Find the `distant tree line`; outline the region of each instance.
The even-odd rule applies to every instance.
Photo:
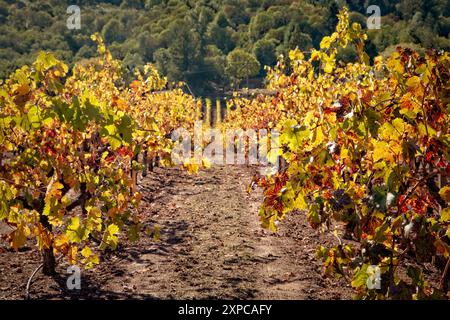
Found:
[[[340,0],[145,0],[112,0],[108,1],[68,0],[17,1],[9,0],[0,0],[0,77],[4,78],[17,67],[31,62],[40,50],[52,51],[60,58],[70,64],[95,56],[95,46],[88,36],[98,31],[102,35],[115,57],[124,61],[126,74],[148,62],[154,63],[160,72],[173,81],[186,81],[196,93],[203,94],[241,86],[251,77],[264,77],[265,71],[264,66],[274,66],[280,53],[287,57],[287,52],[297,47],[305,51],[318,46],[321,38],[334,30],[337,12],[341,6],[347,5],[352,12],[351,19],[365,25],[367,20],[366,7],[374,4],[379,5],[382,13],[382,29],[369,31],[369,47],[371,57],[392,52],[399,43],[423,52],[425,48],[432,47],[450,50],[450,0]],[[69,30],[66,25],[68,5],[79,5],[81,9],[81,30]],[[340,52],[342,60],[352,60],[355,54],[353,47]]]

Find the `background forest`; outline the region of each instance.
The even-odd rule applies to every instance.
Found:
[[[0,0],[0,78],[4,78],[18,67],[32,62],[40,50],[49,50],[69,64],[96,56],[95,44],[89,39],[91,34],[99,32],[115,57],[124,61],[126,74],[148,62],[154,63],[160,72],[172,81],[185,81],[197,95],[216,94],[231,88],[236,88],[249,78],[257,79],[249,84],[256,87],[265,74],[264,65],[275,65],[277,56],[297,47],[304,51],[318,46],[322,37],[332,32],[336,25],[339,8],[345,5],[351,10],[351,19],[365,26],[367,19],[367,6],[375,4],[380,6],[382,15],[381,30],[369,30],[369,53],[372,58],[378,54],[390,54],[398,44],[412,47],[420,52],[429,47],[436,47],[450,51],[450,0],[355,0],[345,1],[323,0],[314,1],[298,0],[114,0],[107,1],[61,0],[21,1]],[[68,5],[77,4],[81,10],[81,30],[69,30],[66,25]],[[339,53],[344,60],[351,60],[354,55],[352,47]]]

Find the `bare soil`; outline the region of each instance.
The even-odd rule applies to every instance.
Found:
[[[158,225],[161,229],[160,241],[154,241],[153,237],[144,234],[137,243],[123,243],[117,251],[104,254],[100,265],[91,270],[82,272],[81,290],[66,290],[67,263],[61,262],[58,267],[58,276],[45,278],[39,271],[30,289],[30,299],[276,299],[350,299],[353,295],[351,288],[343,282],[322,278],[322,266],[315,256],[317,246],[329,244],[336,241],[332,236],[320,234],[310,228],[303,214],[291,214],[280,225],[279,231],[275,234],[262,229],[259,223],[258,207],[261,202],[261,195],[258,191],[248,194],[247,189],[256,168],[227,166],[202,171],[197,175],[190,175],[178,169],[164,169],[158,168],[140,183],[144,198],[142,210],[144,217],[144,225],[151,227]],[[0,241],[0,299],[24,299],[26,283],[30,275],[40,262],[40,255],[32,243],[18,254],[9,250],[6,243]]]

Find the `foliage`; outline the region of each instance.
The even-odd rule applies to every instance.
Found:
[[[119,61],[114,59],[98,35],[93,35],[92,39],[97,42],[100,58],[87,63],[76,65],[70,73],[68,67],[49,53],[41,52],[31,67],[24,66],[11,75],[0,87],[0,218],[15,229],[6,237],[16,251],[30,239],[35,239],[39,249],[44,251],[44,273],[54,273],[54,263],[47,258],[54,255],[65,255],[71,264],[82,263],[88,268],[99,262],[98,251],[117,247],[120,233],[125,232],[130,240],[136,240],[141,229],[139,206],[141,195],[134,186],[132,172],[143,168],[136,160],[139,153],[144,152],[149,159],[158,156],[163,164],[170,164],[170,153],[175,144],[169,135],[177,127],[193,128],[194,116],[198,103],[179,89],[166,90],[167,80],[159,76],[155,68],[150,65],[145,66],[143,73],[137,70],[136,79],[127,87],[121,73],[122,68]]]
[[[449,107],[450,53],[429,50],[423,58],[411,49],[399,49],[386,60],[381,57],[376,58],[373,67],[364,51],[364,42],[367,38],[359,24],[349,24],[348,12],[344,10],[340,14],[336,32],[320,41],[320,50],[313,50],[308,59],[300,50],[290,51],[289,73],[283,60],[268,74],[269,89],[277,91],[274,97],[259,97],[253,100],[235,99],[236,109],[229,118],[228,126],[275,129],[280,131],[279,147],[271,151],[271,158],[279,156],[285,164],[279,172],[257,179],[264,192],[264,202],[260,210],[262,225],[275,231],[277,222],[283,219],[288,212],[305,212],[312,227],[328,230],[340,240],[333,248],[319,248],[318,254],[324,261],[325,273],[349,278],[360,298],[422,299],[441,298],[448,295],[448,274],[443,276],[441,288],[431,288],[425,279],[422,264],[434,261],[448,262],[450,257],[449,188],[450,160]],[[357,49],[358,63],[344,63],[336,59],[339,49],[350,45]],[[374,265],[381,269],[381,289],[368,289],[369,267]],[[417,261],[418,266],[404,266],[408,257]],[[354,239],[358,242],[343,242],[342,237]],[[407,267],[406,278],[400,271]]]
[[[225,71],[230,78],[234,80],[237,86],[238,86],[241,81],[259,73],[260,65],[258,61],[252,54],[248,53],[241,49],[234,49],[227,57],[227,66]]]
[[[95,57],[95,48],[90,39],[91,34],[97,32],[101,34],[115,57],[142,69],[148,63],[156,64],[160,73],[169,77],[170,81],[185,81],[199,94],[207,93],[218,86],[230,86],[235,79],[224,79],[221,68],[211,68],[208,59],[208,46],[216,46],[225,57],[236,48],[255,53],[261,65],[261,72],[266,64],[273,67],[276,62],[272,57],[282,53],[287,57],[289,51],[298,47],[304,51],[319,47],[322,38],[333,31],[337,23],[336,17],[339,7],[335,0],[308,1],[279,0],[267,1],[241,0],[211,0],[203,1],[181,0],[160,0],[138,1],[134,0],[66,1],[43,0],[39,1],[12,1],[0,0],[0,78],[4,78],[23,65],[32,63],[40,50],[49,50],[71,67],[77,62]],[[433,47],[448,50],[450,46],[449,37],[449,9],[448,0],[393,0],[370,3],[380,5],[382,16],[382,29],[368,32],[373,48],[369,53],[372,58],[398,43],[411,43],[423,48]],[[366,17],[367,1],[339,1],[350,5],[352,22],[364,22]],[[81,10],[81,30],[67,30],[67,6],[78,4]],[[126,80],[131,80],[133,69],[124,68]]]

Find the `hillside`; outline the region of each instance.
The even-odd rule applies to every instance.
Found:
[[[244,77],[235,74],[232,67],[250,59],[251,64],[250,77],[264,77],[264,65],[274,66],[279,54],[285,55],[297,46],[303,50],[318,46],[322,38],[335,29],[338,8],[347,5],[351,9],[350,19],[365,26],[367,18],[367,1],[301,0],[157,0],[63,1],[51,0],[27,1],[0,0],[0,78],[4,78],[17,68],[25,64],[30,64],[41,50],[51,51],[59,58],[70,64],[95,56],[95,45],[88,37],[97,31],[103,36],[114,57],[124,61],[124,72],[130,74],[135,67],[141,67],[148,62],[155,63],[159,71],[173,81],[186,81],[197,95],[219,91],[233,85],[238,86]],[[408,44],[416,49],[431,47],[450,49],[450,5],[448,0],[382,0],[369,3],[379,5],[383,16],[381,30],[373,30],[369,32],[368,50],[371,57],[384,52],[391,53],[397,44]],[[80,30],[69,30],[65,24],[70,15],[66,12],[69,5],[80,6],[81,26]],[[233,61],[228,54],[237,48],[241,49],[253,57],[238,55]],[[354,50],[350,48],[340,54],[348,60],[355,56]]]

